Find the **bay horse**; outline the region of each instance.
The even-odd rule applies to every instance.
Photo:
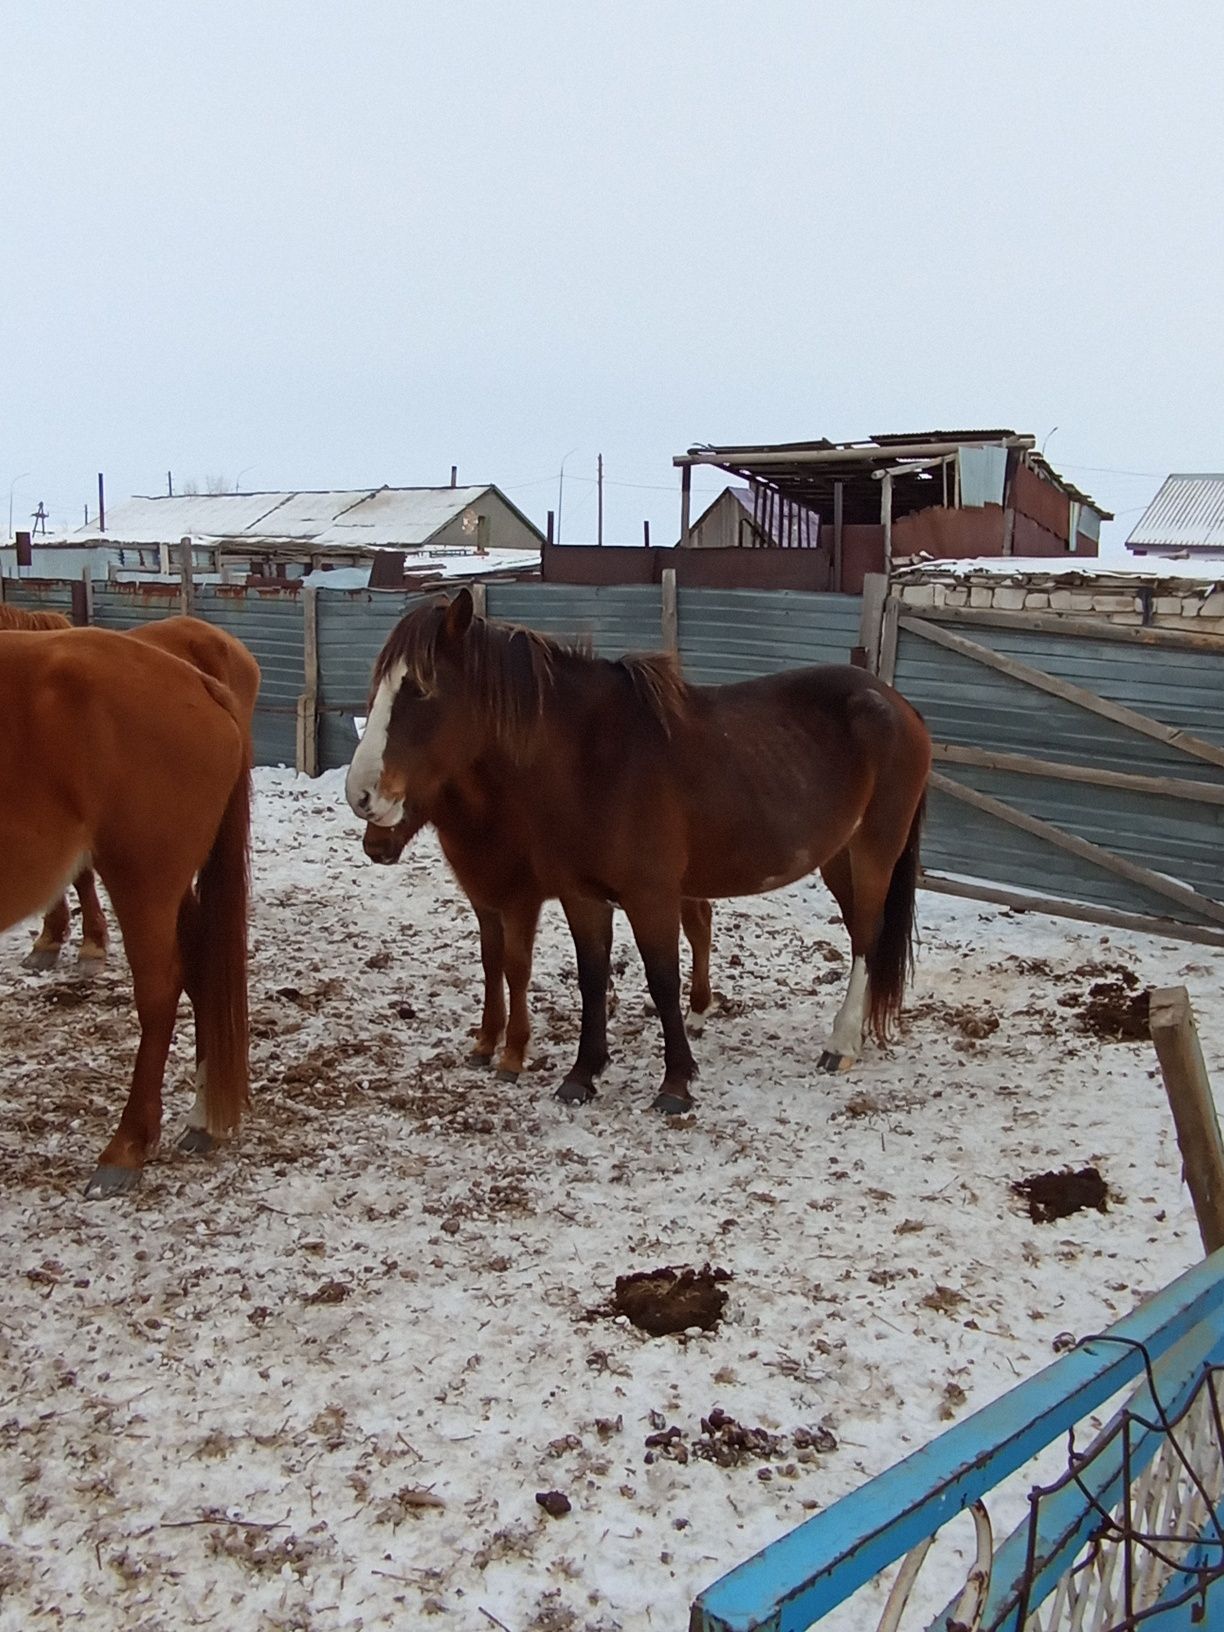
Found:
[[[244,645],[201,619],[188,616],[171,616],[128,631],[129,636],[178,655],[231,689],[244,711],[249,732],[260,683],[259,667]],[[108,931],[92,868],[84,868],[72,883],[82,912],[82,932],[77,961],[85,973],[94,973],[105,965],[108,948]],[[72,919],[66,894],[44,916],[41,931],[23,962],[24,967],[40,972],[54,968],[66,943]],[[73,627],[69,619],[58,613],[26,611],[0,603],[0,628],[43,630]]]
[[[250,753],[247,711],[228,686],[154,643],[94,628],[59,631],[0,633],[0,691],[6,707],[5,731],[0,737],[0,929],[11,927],[53,900],[87,863],[98,869],[118,919],[133,978],[140,1036],[131,1089],[116,1132],[100,1155],[85,1194],[111,1195],[132,1189],[160,1134],[163,1078],[179,997],[185,988],[196,1016],[197,1096],[181,1146],[202,1151],[236,1127],[248,1098],[247,937]]]
[[[505,1034],[497,1072],[504,1079],[516,1079],[523,1069],[531,1031],[527,1000],[538,919],[547,894],[525,867],[522,856],[512,854],[510,834],[499,831],[496,807],[482,800],[479,810],[472,805],[477,785],[469,781],[466,793],[458,787],[450,790],[448,803],[458,822],[451,821],[439,835],[445,858],[478,919],[484,987],[482,1016],[468,1064],[491,1066]],[[682,901],[681,923],[691,949],[693,962],[689,1007],[691,1015],[699,1026],[712,1000],[709,973],[713,915],[708,901]],[[366,825],[363,850],[376,863],[393,866],[423,823],[407,819],[393,827]],[[583,1028],[606,1029],[606,1014],[590,1013],[584,993]],[[457,828],[467,828],[474,816],[479,836],[477,843],[465,844]],[[612,926],[609,906],[606,933],[610,948]],[[570,907],[562,901],[568,920]]]
[[[883,1041],[898,1015],[912,959],[920,835],[931,756],[930,737],[918,713],[892,688],[856,666],[807,667],[727,686],[689,686],[666,654],[603,661],[529,631],[478,619],[466,588],[450,600],[425,603],[399,621],[375,662],[368,722],[346,778],[346,795],[355,814],[379,827],[428,819],[441,835],[471,815],[448,804],[448,790],[485,780],[500,821],[541,889],[564,900],[577,951],[580,988],[595,1014],[607,983],[610,905],[619,904],[629,918],[663,1030],[665,1073],[653,1107],[671,1115],[690,1110],[696,1068],[680,1008],[678,941],[682,901],[762,893],[819,870],[837,901],[851,938],[849,984],[818,1066],[831,1071],[849,1066],[860,1054],[866,1025]],[[606,1051],[585,1025],[577,1059],[557,1093],[569,1104],[589,1100]],[[480,842],[478,815],[468,842]]]

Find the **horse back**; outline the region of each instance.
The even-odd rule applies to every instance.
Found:
[[[128,632],[132,638],[182,658],[203,674],[229,689],[239,706],[240,715],[249,730],[256,703],[261,679],[259,666],[253,655],[241,641],[203,620],[188,616],[175,616],[153,622]]]

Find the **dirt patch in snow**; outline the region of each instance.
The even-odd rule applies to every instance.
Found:
[[[1078,1010],[1076,1021],[1078,1029],[1104,1042],[1129,1042],[1144,1041],[1150,1038],[1149,1012],[1150,990],[1142,987],[1139,978],[1132,969],[1120,964],[1088,963],[1073,971],[1073,977],[1094,978],[1086,993],[1068,992],[1058,1000],[1061,1006]]]
[[[1108,1186],[1097,1168],[1089,1166],[1079,1170],[1052,1171],[1018,1180],[1012,1186],[1013,1192],[1026,1202],[1031,1219],[1038,1223],[1052,1222],[1091,1208],[1102,1213],[1107,1212],[1111,1194]]]
[[[700,1270],[687,1266],[672,1266],[618,1276],[610,1304],[596,1314],[624,1315],[632,1325],[652,1336],[665,1336],[693,1330],[713,1331],[724,1313],[728,1295],[725,1285],[731,1278],[727,1271],[706,1264]]]

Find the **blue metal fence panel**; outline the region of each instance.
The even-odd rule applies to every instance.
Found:
[[[488,616],[522,625],[560,640],[590,640],[596,655],[615,658],[630,652],[653,652],[663,647],[661,590],[656,586],[582,586],[536,583],[493,583],[487,589]]]
[[[6,576],[3,587],[3,598],[6,603],[21,610],[55,612],[71,617],[72,611],[72,586],[69,581],[44,579],[19,579]]]
[[[369,590],[334,591],[322,588],[317,593],[319,684],[319,765],[323,770],[348,764],[358,740],[354,719],[366,713],[371,672],[378,654],[398,619],[426,597],[397,591]]]
[[[282,589],[265,590],[217,585],[196,589],[195,615],[242,641],[260,664],[261,682],[253,730],[256,763],[261,765],[296,764],[297,703],[305,687],[303,621],[300,594]]]
[[[93,590],[93,620],[96,626],[119,631],[126,631],[167,616],[178,615],[181,609],[179,586],[167,584],[113,583],[98,583]]]
[[[678,594],[678,629],[679,651],[686,678],[697,684],[723,684],[811,664],[848,662],[851,648],[857,643],[861,608],[860,597],[792,591],[753,591],[682,588]]]
[[[1217,766],[903,629],[898,642],[895,683],[924,715],[934,741],[1085,767],[1224,787],[1224,772]],[[1150,870],[1176,879],[1216,901],[1224,901],[1224,807],[1161,795],[993,769],[946,764],[937,767],[956,781]],[[1073,637],[1050,631],[961,624],[956,634],[1217,746],[1224,745],[1224,654],[1145,645],[1125,639]],[[922,854],[926,869],[1012,886],[1098,907],[1199,924],[1210,921],[1194,910],[937,791],[933,792]]]

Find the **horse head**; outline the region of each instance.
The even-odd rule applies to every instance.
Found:
[[[353,811],[373,827],[414,832],[425,822],[441,788],[468,765],[481,749],[479,727],[470,704],[466,642],[474,614],[471,593],[464,588],[451,602],[433,602],[410,612],[394,629],[375,664],[367,722],[346,779],[346,796]]]

